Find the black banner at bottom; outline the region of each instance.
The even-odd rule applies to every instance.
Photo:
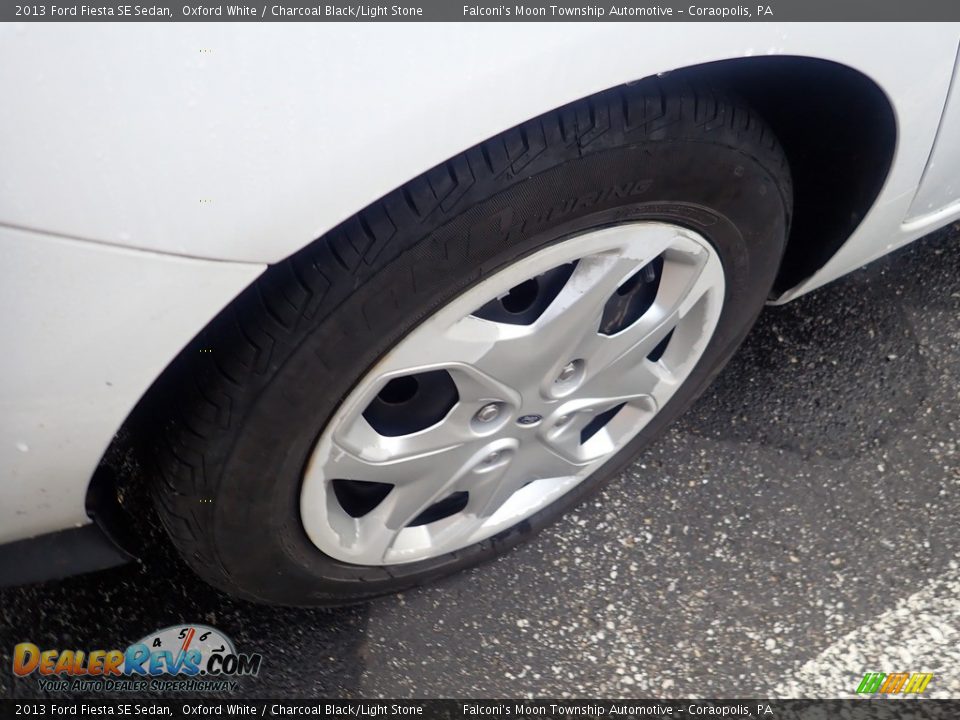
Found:
[[[772,720],[909,720],[934,719],[955,720],[960,718],[960,700],[902,699],[877,698],[852,700],[772,700],[752,699],[730,700],[512,700],[336,700],[332,699],[300,700],[258,699],[236,701],[199,699],[155,700],[0,700],[0,718],[84,718],[88,717],[173,718],[229,717],[246,718],[316,718],[372,720],[522,720],[526,719],[565,720],[572,718],[652,719],[679,718],[686,720],[765,718]]]

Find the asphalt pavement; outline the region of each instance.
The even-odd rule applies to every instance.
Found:
[[[29,641],[45,647],[120,648],[156,629],[189,621],[214,625],[232,637],[239,650],[264,654],[260,676],[242,681],[238,695],[286,697],[776,697],[841,697],[852,693],[865,672],[934,672],[928,695],[960,697],[960,223],[788,305],[766,309],[740,352],[698,403],[599,496],[506,557],[434,585],[360,607],[329,610],[277,609],[232,600],[203,584],[164,547],[139,564],[46,584],[0,591],[0,697],[36,697],[35,680],[14,680],[10,670],[13,644]]]

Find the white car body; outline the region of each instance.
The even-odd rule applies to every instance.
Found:
[[[845,243],[818,272],[776,299],[788,301],[960,217],[960,89],[955,79],[960,28],[957,24],[591,23],[361,24],[57,24],[0,26],[0,295],[4,312],[0,383],[0,544],[91,523],[84,501],[88,484],[112,438],[156,377],[209,320],[267,267],[312,241],[382,195],[447,158],[538,114],[620,84],[702,63],[759,55],[788,55],[826,59],[856,69],[881,87],[896,114],[897,140],[890,171],[869,212]]]

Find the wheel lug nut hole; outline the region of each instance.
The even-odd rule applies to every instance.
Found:
[[[510,413],[507,404],[501,401],[486,401],[475,412],[470,421],[470,427],[475,434],[482,435],[488,435],[500,428],[503,424],[509,420]]]
[[[490,423],[497,419],[501,412],[501,405],[495,402],[486,404],[479,409],[474,416],[474,420],[478,423],[485,424]]]
[[[552,391],[554,395],[559,396],[567,395],[578,387],[582,381],[584,376],[584,368],[585,362],[581,359],[575,359],[570,361],[560,369],[553,382]]]
[[[484,473],[488,472],[500,467],[509,461],[512,454],[511,448],[500,448],[502,449],[492,450],[479,460],[475,468],[475,472]]]

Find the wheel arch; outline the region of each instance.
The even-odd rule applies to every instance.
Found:
[[[731,59],[677,69],[668,73],[741,96],[770,124],[785,150],[794,176],[794,216],[784,259],[774,289],[775,296],[798,284],[821,268],[849,237],[875,201],[890,170],[896,144],[896,123],[892,105],[883,90],[864,74],[840,63],[803,56],[774,56]],[[87,512],[128,550],[134,551],[144,530],[134,530],[132,518],[147,512],[144,494],[130,484],[129,468],[138,462],[138,439],[148,432],[152,402],[169,389],[174,360],[150,387],[131,412],[101,460],[87,492]],[[196,351],[196,337],[180,354]]]
[[[793,178],[794,214],[786,251],[773,291],[774,297],[798,285],[820,270],[850,237],[873,206],[889,174],[897,143],[897,123],[892,103],[881,87],[866,75],[846,65],[810,57],[794,56],[770,56],[730,60],[684,69],[677,73],[705,80],[740,95],[772,127],[788,157]]]

